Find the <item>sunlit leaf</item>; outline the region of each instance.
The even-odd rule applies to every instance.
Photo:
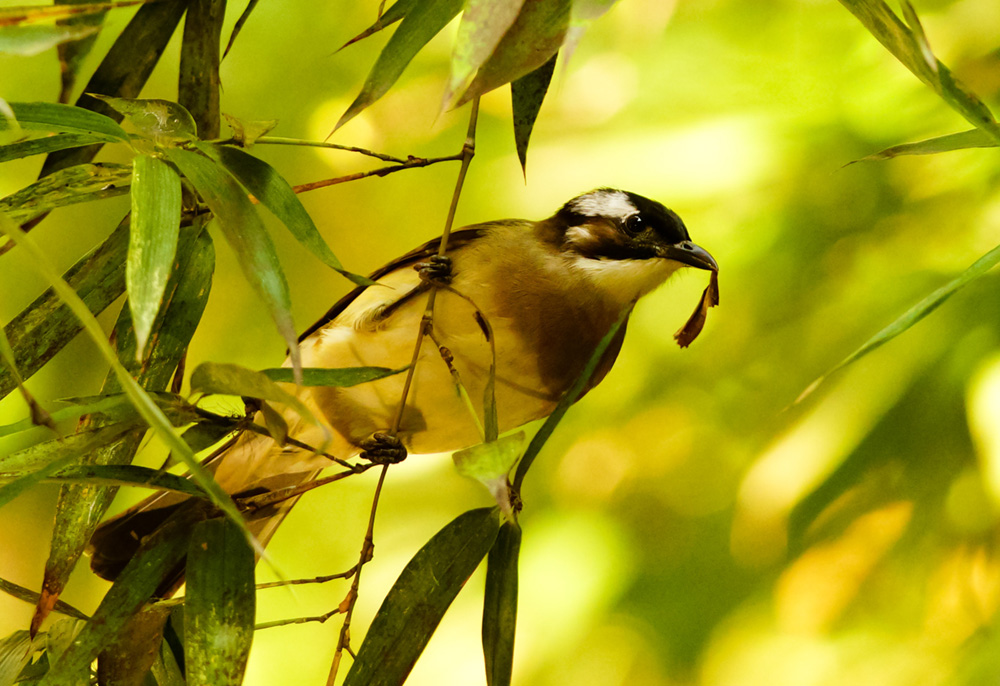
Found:
[[[632,308],[630,306],[625,309],[619,318],[600,341],[581,372],[572,385],[566,392],[533,438],[518,465],[513,482],[514,492],[520,492],[523,480],[534,460],[571,405],[578,399],[587,387],[605,352],[627,320]]]
[[[172,269],[179,235],[181,210],[181,179],[169,164],[152,155],[139,155],[133,160],[132,183],[132,217],[126,275],[128,299],[137,338],[136,355],[141,360]]]
[[[509,518],[513,516],[509,490],[508,474],[520,455],[525,441],[525,435],[522,430],[493,441],[489,441],[455,452],[452,457],[457,471],[464,476],[475,479],[484,485],[490,491],[504,515]]]
[[[539,111],[551,81],[558,55],[556,53],[542,66],[512,82],[511,89],[514,134],[516,150],[523,170],[526,175],[526,156],[531,133]]]
[[[463,4],[462,0],[417,0],[407,13],[379,56],[368,75],[360,93],[337,123],[334,130],[339,128],[386,93],[396,81],[413,58],[434,36],[458,14]]]
[[[4,53],[22,56],[30,56],[42,53],[64,42],[78,40],[94,34],[100,29],[96,26],[42,25],[26,25],[0,28],[0,53]]]
[[[87,201],[122,195],[128,192],[132,173],[132,166],[110,163],[79,165],[62,170],[41,179],[21,190],[0,200],[0,212],[4,212],[14,221],[22,222],[41,215],[56,208]]]
[[[159,141],[184,141],[192,139],[197,136],[197,127],[191,113],[178,103],[161,99],[137,99],[113,97],[92,93],[87,94],[103,102],[122,115],[142,134]]]
[[[222,168],[200,154],[176,148],[167,149],[167,155],[191,182],[214,215],[228,242],[236,254],[247,280],[265,303],[288,347],[294,368],[301,368],[299,346],[290,310],[291,304],[288,286],[273,244],[260,218],[236,179]]]
[[[252,147],[260,137],[264,136],[272,130],[279,124],[278,120],[269,120],[247,121],[241,120],[231,115],[225,113],[221,114],[232,131],[233,140],[241,147],[248,148]]]
[[[279,386],[263,373],[241,367],[237,365],[205,362],[198,366],[191,375],[190,383],[192,391],[210,394],[222,394],[263,399],[287,405],[296,411],[302,418],[315,424],[319,423],[308,408],[296,397]]]
[[[509,686],[511,682],[518,596],[518,568],[522,531],[517,521],[507,521],[501,526],[496,540],[488,555],[483,614],[482,635],[487,681],[487,686]]]
[[[340,50],[356,42],[368,37],[401,20],[416,4],[418,0],[397,0],[393,5],[380,16],[378,18],[375,23],[359,34],[342,45]]]
[[[982,101],[956,81],[948,68],[933,56],[912,7],[908,7],[904,10],[916,24],[912,28],[903,23],[883,0],[841,0],[842,4],[857,17],[870,33],[919,79],[929,86],[954,109],[975,126],[1000,144],[1000,129],[991,112]]]
[[[196,526],[190,542],[186,572],[187,583],[184,623],[185,668],[188,681],[195,684],[241,684],[254,634],[255,613],[254,554],[237,526],[225,519],[211,519]]]
[[[459,105],[505,84],[513,82],[543,66],[556,54],[562,45],[569,25],[571,5],[570,0],[540,0],[525,3],[516,19],[502,39],[491,56],[479,70],[472,82],[457,101]]]
[[[972,281],[984,275],[1000,262],[1000,246],[987,253],[961,274],[933,292],[914,305],[902,315],[872,337],[830,370],[814,381],[796,398],[796,403],[801,402],[831,375],[871,352],[907,330],[929,314],[957,291]]]
[[[101,114],[78,107],[61,104],[33,102],[29,103],[12,102],[10,106],[20,126],[25,129],[58,132],[91,134],[107,136],[109,139],[127,142],[129,138],[125,131],[113,120]],[[0,130],[7,128],[9,123],[4,119],[0,119]]]
[[[102,143],[108,141],[109,137],[87,134],[57,134],[0,146],[0,162],[66,149],[85,146],[96,143]]]
[[[499,521],[495,508],[483,508],[463,513],[443,528],[410,560],[387,595],[373,621],[344,682],[344,686],[365,686],[397,684],[403,683],[451,603],[493,545],[499,531]]]
[[[564,64],[568,63],[579,41],[590,24],[612,8],[617,0],[574,0],[571,12],[570,26],[567,31],[562,51],[566,59]]]
[[[452,55],[449,81],[443,98],[442,109],[447,109],[457,94],[463,91],[468,86],[479,67],[488,59],[516,18],[526,0],[468,0],[463,11],[456,38]]]
[[[404,372],[408,368],[392,369],[380,367],[331,368],[302,368],[303,377],[301,385],[306,386],[317,386],[348,387],[381,379]],[[293,383],[294,379],[292,370],[288,368],[264,369],[260,372],[275,382]]]
[[[199,148],[219,161],[236,179],[284,224],[300,243],[331,268],[359,285],[369,285],[373,283],[370,279],[347,272],[321,235],[317,227],[288,182],[271,165],[236,147],[212,144],[201,144]]]
[[[965,149],[995,147],[1000,144],[985,132],[979,129],[942,136],[914,143],[897,145],[852,162],[850,164],[860,161],[888,159],[904,155],[915,155],[934,154]]]

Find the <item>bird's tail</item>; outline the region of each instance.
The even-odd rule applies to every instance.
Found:
[[[302,450],[283,448],[269,437],[247,433],[232,439],[203,463],[229,495],[254,495],[301,484],[314,479],[330,461]],[[108,580],[114,580],[137,552],[143,540],[184,509],[204,506],[204,501],[172,492],[163,492],[150,497],[100,525],[92,536],[87,551],[91,558],[91,567],[96,574]],[[298,499],[294,497],[256,511],[247,519],[250,530],[262,545],[266,545]],[[161,585],[161,589],[176,589],[183,578],[182,566]]]

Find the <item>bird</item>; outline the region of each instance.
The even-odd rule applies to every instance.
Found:
[[[600,187],[568,200],[552,217],[539,221],[509,219],[485,222],[450,232],[445,260],[437,259],[442,238],[434,239],[386,264],[370,276],[375,285],[360,286],[341,299],[300,338],[302,365],[307,368],[384,367],[399,369],[410,365],[429,290],[437,287],[430,337],[414,364],[412,384],[396,430],[389,438],[406,378],[402,373],[352,387],[287,387],[317,419],[302,416],[291,406],[277,406],[294,441],[281,443],[269,436],[246,431],[207,459],[205,465],[229,495],[257,494],[305,483],[332,464],[328,456],[393,460],[403,455],[453,452],[480,443],[484,407],[476,407],[477,419],[456,390],[457,377],[471,399],[483,398],[492,373],[499,431],[505,432],[549,415],[579,376],[603,337],[639,300],[684,267],[712,271],[712,285],[678,339],[685,346],[700,330],[707,307],[717,303],[717,262],[708,251],[693,242],[681,217],[660,203],[629,191]],[[189,501],[177,493],[159,493],[100,525],[89,545],[92,569],[103,578],[114,579],[137,550],[141,541]],[[258,511],[249,520],[250,529],[265,546],[297,498]],[[608,374],[622,346],[627,326],[620,326],[583,391],[590,390]],[[323,446],[321,453],[302,446]]]

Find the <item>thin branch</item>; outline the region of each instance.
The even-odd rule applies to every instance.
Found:
[[[360,172],[348,175],[300,185],[292,187],[295,193],[299,193],[357,180],[374,176],[383,177],[392,173],[407,169],[420,168],[443,162],[463,160],[463,155],[456,155],[434,158],[420,158],[412,157],[401,163],[365,172]]]
[[[373,467],[374,463],[356,465],[351,468],[324,478],[314,480],[298,485],[244,498],[236,498],[236,503],[240,510],[248,514],[301,495],[304,493],[332,482],[338,481],[353,475],[362,473]]]
[[[324,623],[332,617],[342,613],[342,609],[338,607],[322,615],[281,620],[278,620],[256,624],[254,628],[255,631],[265,629],[283,626],[313,622]]]
[[[256,589],[259,590],[292,585],[321,584],[333,580],[351,578],[355,573],[358,568],[357,564],[344,572],[302,579],[286,580],[256,584]]]
[[[264,144],[298,146],[332,149],[357,153],[384,161],[402,164],[406,163],[407,159],[401,158],[355,146],[349,146],[321,141],[316,141],[276,136],[263,136],[254,140],[254,144]],[[223,144],[236,143],[236,139],[229,139],[214,141]]]
[[[296,447],[327,458],[339,465],[349,469],[355,469],[356,465],[335,456],[291,437],[286,437],[284,443]],[[255,423],[251,422],[245,427],[249,430],[264,436],[272,436],[269,430],[265,427]]]

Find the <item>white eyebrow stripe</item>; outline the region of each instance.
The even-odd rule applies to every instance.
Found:
[[[571,209],[575,212],[584,216],[625,217],[639,211],[624,191],[606,191],[602,190],[586,194],[571,201]]]

